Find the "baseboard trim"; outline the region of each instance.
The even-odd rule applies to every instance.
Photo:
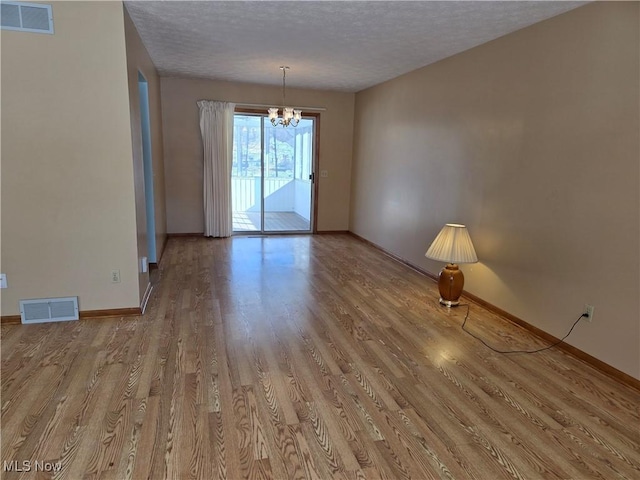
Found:
[[[110,309],[98,310],[80,311],[79,316],[81,320],[118,317],[125,317],[138,316],[142,315],[142,309],[137,307],[133,308]],[[19,315],[0,316],[0,324],[2,325],[21,324],[21,316]]]
[[[142,315],[142,310],[138,307],[131,308],[111,309],[98,310],[80,311],[80,319],[91,319],[113,317],[123,317],[138,316]]]
[[[1,316],[0,319],[0,324],[2,325],[21,324],[21,316],[19,315],[9,315],[5,316]]]
[[[564,342],[560,342],[556,347],[584,362],[603,373],[622,383],[640,391],[640,380],[627,374],[575,347]],[[550,343],[555,343],[561,341],[558,338],[532,325],[525,321],[465,290],[463,296],[473,302],[499,316],[521,327],[542,339]],[[355,238],[372,247],[417,272],[437,281],[438,276],[413,264],[407,260],[364,238],[353,232],[349,231],[348,233]]]
[[[194,232],[190,233],[168,233],[167,235],[167,239],[171,238],[192,237],[204,237],[204,232]]]
[[[629,375],[577,348],[564,342],[560,342],[556,347],[583,361],[598,370],[640,391],[640,381]],[[556,343],[561,340],[543,330],[542,330],[488,302],[466,291],[463,291],[463,296],[475,303],[512,322],[520,326],[531,333],[550,343]]]
[[[148,283],[147,287],[140,306],[141,314],[144,314],[153,288],[152,283]]]
[[[353,232],[348,231],[348,235],[349,234],[364,243],[380,251],[386,255],[403,264],[411,269],[428,277],[437,282],[438,277],[430,272],[393,253],[382,247],[364,238]]]
[[[163,256],[164,256],[169,238],[168,234],[164,234],[161,251],[160,252],[160,256],[157,258],[157,262],[152,262],[158,265],[161,261]]]
[[[204,237],[204,232],[194,232],[192,233],[167,233],[167,239],[172,238],[197,237]],[[352,232],[345,230],[322,230],[324,231],[319,231],[311,232],[314,234],[352,234]],[[259,232],[242,232],[248,235],[257,234],[262,234]],[[309,234],[309,232],[304,232],[301,234]],[[366,242],[363,238],[362,240]],[[166,249],[166,242],[165,247]]]

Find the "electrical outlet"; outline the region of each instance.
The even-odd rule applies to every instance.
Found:
[[[111,283],[120,283],[120,271],[118,270],[113,270],[111,273]]]
[[[584,312],[589,316],[585,317],[587,318],[587,321],[592,322],[593,320],[594,310],[594,306],[586,304],[585,304],[584,308]]]
[[[148,270],[148,257],[142,257],[141,260],[141,271],[142,273],[146,273]]]
[[[328,177],[328,171],[326,170],[321,170],[321,177],[324,178]]]
[[[2,274],[4,273],[0,274],[0,288],[2,288],[3,289],[8,287],[7,282],[6,274]]]

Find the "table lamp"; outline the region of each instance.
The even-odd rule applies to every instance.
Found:
[[[425,254],[427,258],[448,263],[439,274],[438,286],[440,295],[440,303],[449,307],[459,305],[459,298],[462,294],[464,283],[464,276],[457,263],[474,263],[478,261],[476,253],[465,225],[455,224],[446,224],[439,233]]]

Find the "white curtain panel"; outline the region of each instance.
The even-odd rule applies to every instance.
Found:
[[[232,232],[231,179],[234,111],[235,103],[202,100],[197,102],[200,112],[200,126],[204,149],[204,212],[205,228],[204,235],[214,237],[229,237]]]

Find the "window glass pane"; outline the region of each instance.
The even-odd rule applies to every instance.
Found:
[[[261,167],[261,116],[255,115],[235,114],[234,119],[232,172],[231,177],[233,230],[238,232],[262,231],[261,200],[262,196]]]
[[[237,232],[266,231],[311,231],[311,183],[309,176],[312,170],[314,118],[302,118],[296,127],[272,126],[266,115],[236,114],[234,118],[232,176],[232,193],[233,229]],[[260,163],[264,157],[264,166]]]

